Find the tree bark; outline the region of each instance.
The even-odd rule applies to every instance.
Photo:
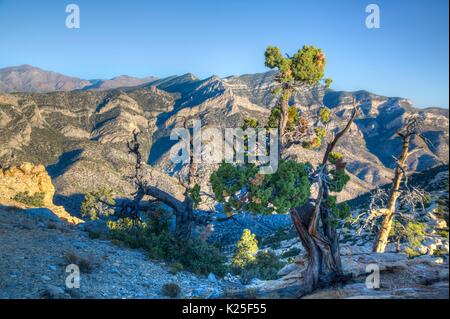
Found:
[[[289,103],[292,93],[290,88],[284,88],[282,94],[282,96],[280,102],[280,111],[279,132],[279,138],[280,144],[279,146],[283,146],[284,144],[284,138],[288,121]],[[279,147],[279,149],[281,153],[281,148]]]
[[[186,195],[184,203],[184,209],[176,212],[176,225],[175,234],[177,238],[181,240],[186,241],[190,239],[192,234],[192,227],[194,219],[193,214],[193,203],[190,197]]]
[[[300,283],[296,296],[301,297],[312,292],[318,288],[328,286],[336,282],[342,274],[341,262],[339,253],[339,249],[337,240],[330,241],[318,233],[314,231],[315,228],[311,226],[313,222],[313,217],[316,206],[312,203],[308,203],[301,207],[292,210],[290,214],[294,225],[300,240],[308,255],[308,262]]]
[[[382,224],[375,243],[373,250],[374,252],[381,253],[385,252],[386,247],[388,242],[389,235],[392,227],[394,215],[395,213],[397,200],[400,194],[400,188],[402,180],[404,176],[404,166],[408,157],[409,153],[409,148],[411,135],[408,133],[402,136],[403,139],[402,152],[397,164],[394,175],[393,184],[390,191],[388,200],[387,211],[383,219]]]

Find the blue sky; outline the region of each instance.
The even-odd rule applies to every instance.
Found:
[[[107,1],[103,0],[42,1],[0,0],[0,67],[28,64],[82,78],[109,78],[123,74],[143,77],[150,75],[161,77],[190,72],[202,78],[215,74],[220,76],[264,72],[264,51],[268,44],[279,46],[284,52],[293,53],[304,44],[312,44],[322,48],[327,56],[327,76],[334,79],[333,88],[337,90],[352,90],[365,89],[379,94],[411,98],[417,107],[435,106],[448,107],[449,102],[449,35],[448,0],[324,0],[320,1],[282,0],[218,0],[214,1],[190,0]],[[70,3],[78,4],[81,12],[81,29],[67,29],[65,25],[65,6]],[[366,7],[370,3],[378,4],[381,11],[381,29],[366,29]]]

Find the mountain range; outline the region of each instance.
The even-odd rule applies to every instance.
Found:
[[[129,87],[151,82],[158,78],[150,76],[143,78],[138,78],[125,75],[118,76],[111,79],[102,79],[86,80],[64,75],[59,73],[48,71],[29,65],[20,65],[22,66],[9,67],[0,69],[0,92],[34,92],[43,93],[57,91],[88,90],[105,90],[122,87]]]
[[[264,123],[277,101],[272,92],[275,74],[271,72],[222,78],[215,76],[201,80],[192,74],[157,79],[153,77],[142,79],[122,76],[109,80],[82,80],[28,66],[0,69],[0,94],[0,163],[5,166],[24,161],[45,165],[57,189],[56,204],[65,206],[69,212],[76,213],[84,193],[102,187],[112,187],[118,195],[127,196],[134,190],[129,177],[133,168],[132,160],[127,152],[126,143],[135,128],[142,132],[142,147],[150,165],[146,168],[153,182],[163,188],[179,189],[174,175],[178,168],[169,161],[169,152],[174,143],[169,137],[171,130],[187,118],[200,118],[204,127],[241,127],[245,118],[255,118]],[[424,134],[428,142],[416,139],[412,143],[422,148],[410,158],[408,165],[411,171],[419,171],[449,162],[449,110],[436,108],[416,109],[408,99],[382,96],[365,91],[350,92],[334,91],[321,86],[300,89],[291,101],[302,109],[314,110],[324,105],[332,109],[335,116],[331,129],[335,130],[343,125],[351,112],[353,97],[360,106],[361,113],[346,137],[338,146],[338,150],[345,155],[348,171],[352,178],[345,192],[340,194],[340,200],[353,198],[389,181],[401,146],[395,134],[407,116],[414,113],[422,113],[425,119]],[[293,145],[288,151],[291,157],[302,161],[319,162],[323,150],[308,150]],[[209,177],[216,165],[205,165],[199,166],[201,187],[207,191]]]

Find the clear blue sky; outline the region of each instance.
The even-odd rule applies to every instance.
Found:
[[[152,75],[160,77],[191,72],[202,78],[215,74],[221,76],[265,71],[263,53],[267,45],[278,45],[284,52],[293,53],[304,44],[312,44],[323,49],[328,57],[327,76],[334,78],[333,88],[339,90],[352,90],[365,89],[382,95],[409,97],[418,107],[433,106],[448,107],[449,102],[449,35],[448,0],[325,0],[319,1],[307,0],[208,0],[159,0],[136,1],[100,0],[42,1],[0,0],[0,67],[28,64],[82,78],[109,78],[122,74],[137,76]],[[70,3],[78,4],[81,11],[81,28],[69,30],[65,26],[65,6]],[[381,10],[381,29],[367,29],[365,6],[370,3],[377,3]]]

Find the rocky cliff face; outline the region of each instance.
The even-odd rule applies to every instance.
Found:
[[[63,207],[54,205],[53,200],[55,193],[55,188],[52,183],[51,179],[43,165],[34,165],[30,163],[25,163],[19,166],[14,166],[7,169],[0,169],[0,205],[9,206],[13,206],[21,208],[33,207],[35,206],[19,200],[15,197],[22,193],[26,193],[30,196],[36,196],[36,194],[43,194],[39,207],[49,208],[56,216],[70,223],[76,224],[82,222],[81,220],[68,214]]]

